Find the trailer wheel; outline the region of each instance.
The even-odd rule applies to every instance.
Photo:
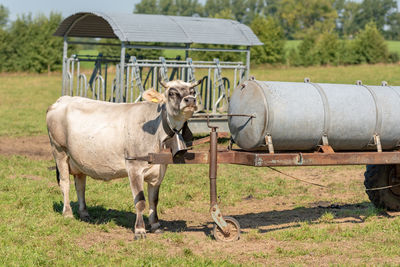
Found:
[[[226,242],[230,242],[238,240],[240,237],[240,227],[239,222],[235,219],[231,217],[224,217],[224,219],[228,225],[229,231],[228,233],[224,233],[220,227],[215,224],[214,225],[213,230],[213,234],[216,240],[219,241]]]
[[[365,177],[364,184],[367,189],[382,187],[400,184],[400,177],[397,177],[396,173],[396,169],[395,165],[367,165],[365,174],[364,175]],[[376,207],[394,211],[400,211],[400,186],[385,189],[372,191],[366,191],[367,194],[370,200]]]

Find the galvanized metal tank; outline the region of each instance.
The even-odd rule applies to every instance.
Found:
[[[234,142],[244,149],[251,149],[266,145],[265,137],[270,135],[275,150],[312,150],[322,144],[323,136],[326,136],[330,146],[336,151],[351,150],[364,150],[377,149],[374,145],[374,135],[379,136],[382,148],[388,150],[399,146],[400,136],[400,86],[367,86],[360,83],[354,85],[338,84],[318,84],[307,81],[303,83],[285,82],[274,82],[249,80],[235,89],[230,101],[228,114],[254,114],[255,118],[235,116],[229,118],[228,123]]]

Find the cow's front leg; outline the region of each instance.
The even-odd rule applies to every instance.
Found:
[[[145,226],[143,218],[143,214],[145,209],[145,198],[143,189],[144,175],[134,170],[134,167],[128,167],[128,174],[133,197],[136,210],[135,232],[135,239],[144,239],[146,236]]]
[[[89,212],[88,214],[85,198],[86,174],[80,174],[78,175],[74,175],[75,185],[75,189],[76,189],[79,206],[79,211],[80,219],[86,221],[90,220]]]
[[[160,185],[166,173],[167,165],[153,165],[146,174],[145,179],[148,183],[149,215],[149,221],[152,233],[162,233],[161,226],[158,219],[157,211],[157,207],[159,199],[159,193]]]
[[[148,186],[149,216],[149,221],[151,228],[151,232],[154,233],[162,233],[162,231],[160,228],[161,226],[158,219],[157,210],[159,191],[160,185],[153,186],[149,182]]]

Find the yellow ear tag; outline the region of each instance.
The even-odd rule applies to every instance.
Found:
[[[157,98],[153,98],[151,101],[155,103],[158,103],[159,102]]]

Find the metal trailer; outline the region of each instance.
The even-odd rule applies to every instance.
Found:
[[[226,149],[222,150],[218,149],[217,144],[218,137],[217,128],[211,126],[211,130],[209,139],[210,147],[208,151],[193,150],[189,150],[182,156],[173,157],[170,150],[164,150],[159,153],[151,153],[146,156],[135,158],[135,160],[144,160],[151,164],[209,164],[210,196],[210,210],[211,216],[214,222],[213,234],[216,240],[228,242],[238,240],[240,236],[240,226],[238,221],[231,217],[224,217],[218,207],[217,200],[217,168],[218,164],[233,164],[260,167],[305,166],[351,165],[367,165],[365,185],[367,189],[370,189],[378,187],[383,190],[371,191],[367,191],[368,196],[374,205],[392,210],[400,210],[400,189],[396,186],[400,184],[400,150],[395,150],[380,152],[361,152],[357,151],[335,152],[329,147],[322,147],[317,151],[310,151],[306,152],[298,151],[271,153],[267,151],[247,151],[240,149]]]
[[[227,149],[218,149],[217,144],[218,135],[216,126],[208,124],[211,130],[209,138],[210,146],[208,151],[189,150],[174,157],[169,149],[165,149],[159,153],[151,153],[133,160],[143,160],[153,164],[209,164],[210,196],[210,211],[214,224],[213,234],[216,239],[222,241],[234,241],[240,237],[240,225],[234,218],[222,216],[217,204],[217,164],[233,164],[260,167],[350,165],[367,165],[365,180],[366,191],[371,201],[375,206],[400,211],[400,152],[399,148],[400,130],[397,120],[400,87],[389,87],[386,82],[381,86],[363,86],[360,81],[355,85],[311,84],[307,78],[304,84],[296,83],[262,82],[250,80],[237,87],[231,100],[228,114],[232,136],[230,144]],[[354,116],[355,120],[335,118],[334,114],[337,110],[346,112],[348,117]],[[273,136],[262,130],[268,128],[272,113],[275,113],[275,122],[270,129]],[[290,129],[290,125],[302,125],[303,122],[317,127],[302,127],[298,132],[295,128]],[[247,149],[233,149],[233,140],[238,140]],[[293,88],[303,88],[307,93],[299,98],[299,92],[293,92]],[[358,119],[358,112],[363,112],[368,115]],[[347,98],[343,98],[335,91],[340,90]],[[349,136],[352,142],[348,142],[344,136]],[[285,140],[279,140],[280,135],[284,135]],[[279,151],[274,150],[274,140]],[[332,118],[332,123],[328,123],[327,117]],[[331,125],[330,131],[326,131],[328,125]],[[264,135],[260,142],[261,131]],[[193,145],[203,142],[198,140]],[[254,106],[249,108],[252,100]],[[304,130],[308,132],[302,137]],[[343,104],[348,107],[343,110]],[[354,134],[353,129],[359,129]],[[312,109],[310,113],[304,111]],[[362,102],[351,103],[358,100]]]

